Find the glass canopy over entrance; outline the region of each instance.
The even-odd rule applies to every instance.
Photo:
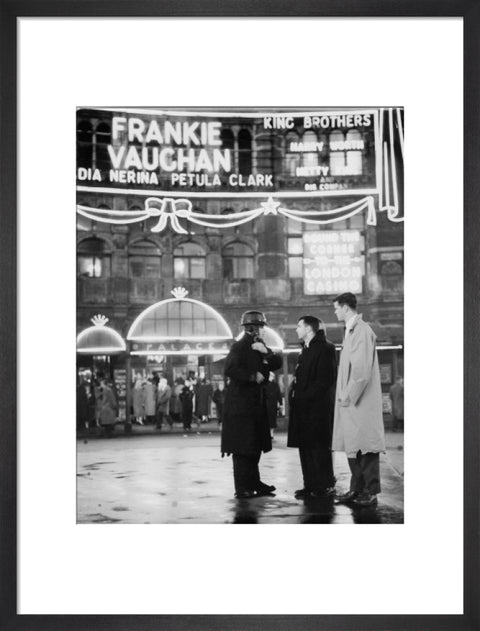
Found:
[[[222,316],[214,309],[208,305],[199,301],[187,298],[188,292],[182,288],[177,288],[172,291],[174,298],[161,301],[151,306],[141,313],[133,323],[127,335],[127,339],[131,342],[131,354],[150,354],[157,352],[164,354],[176,354],[184,352],[206,354],[218,353],[220,349],[224,351],[226,342],[232,341],[233,336],[229,326]]]
[[[95,315],[91,320],[94,325],[85,329],[77,335],[77,353],[84,355],[115,355],[125,352],[126,348],[125,342],[118,332],[112,328],[107,326],[108,318],[100,315]]]

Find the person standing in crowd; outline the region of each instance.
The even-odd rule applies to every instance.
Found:
[[[277,419],[279,407],[282,403],[282,397],[278,383],[276,381],[274,372],[270,372],[268,381],[266,385],[267,410],[269,419],[270,431],[272,439],[273,441],[274,431],[277,426]]]
[[[81,376],[81,381],[77,388],[76,406],[77,412],[77,430],[84,429],[91,427],[94,422],[95,414],[95,401],[90,384]]]
[[[175,422],[180,422],[181,418],[181,413],[182,407],[180,397],[180,395],[183,389],[185,381],[182,377],[177,377],[174,381],[174,385],[170,401],[170,418],[172,419],[172,423]]]
[[[145,415],[145,391],[143,387],[142,378],[141,374],[137,373],[136,375],[132,393],[132,402],[134,421],[143,426],[143,419]]]
[[[261,339],[260,331],[266,323],[265,315],[258,311],[247,311],[242,315],[241,324],[245,330],[244,336],[232,345],[225,362],[225,375],[229,380],[226,390],[221,439],[221,452],[228,455],[232,454],[235,494],[236,498],[248,498],[257,495],[267,495],[273,493],[276,487],[264,483],[260,480],[259,465],[261,453],[270,451],[272,447],[268,417],[265,387],[270,372],[279,369],[282,363],[281,356],[272,352]]]
[[[392,409],[392,417],[393,423],[392,428],[393,432],[404,430],[404,382],[403,377],[399,376],[395,379],[395,383],[390,388],[389,392]]]
[[[333,421],[335,405],[335,388],[337,373],[335,346],[327,340],[324,322],[313,316],[307,314],[299,319],[296,331],[303,348],[299,356],[290,390],[290,413],[287,446],[298,448],[304,484],[303,488],[295,491],[295,498],[300,499],[333,496],[335,483],[331,448]]]
[[[213,388],[210,381],[206,379],[203,379],[196,389],[196,415],[199,420],[199,423],[207,423],[209,419],[211,402],[212,402],[213,392]]]
[[[157,391],[156,414],[156,420],[157,418],[156,426],[158,429],[162,429],[163,421],[166,420],[172,429],[173,423],[170,419],[169,413],[170,401],[172,390],[168,383],[166,378],[162,377],[159,382]]]
[[[212,399],[214,404],[215,403],[217,420],[219,427],[222,423],[223,417],[223,413],[225,398],[225,385],[223,381],[220,381],[217,387],[214,392]]]
[[[153,382],[153,378],[149,377],[144,385],[145,397],[145,408],[146,422],[149,424],[153,424],[155,418],[156,410],[156,395],[157,397],[156,387]]]
[[[179,398],[181,406],[181,421],[182,421],[184,430],[189,432],[191,431],[191,427],[193,412],[193,400],[194,394],[193,389],[189,380],[186,380],[179,395]]]
[[[116,399],[112,389],[105,378],[100,379],[100,386],[97,392],[99,408],[99,419],[100,425],[103,429],[105,434],[110,437],[113,432],[118,413],[118,408]]]
[[[346,452],[351,473],[350,491],[336,497],[338,503],[352,503],[358,506],[373,506],[377,504],[377,495],[381,492],[379,454],[385,451],[381,385],[375,334],[369,325],[363,321],[362,315],[357,313],[357,298],[350,292],[337,296],[333,301],[336,318],[345,323],[345,336],[340,358],[337,383],[333,439],[332,446],[333,450]]]

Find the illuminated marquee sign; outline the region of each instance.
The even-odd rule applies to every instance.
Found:
[[[211,194],[239,192],[273,192],[279,188],[288,188],[290,192],[342,191],[377,188],[375,150],[365,151],[366,147],[375,147],[378,135],[378,118],[376,110],[356,110],[352,112],[335,112],[301,113],[264,116],[259,112],[239,121],[219,112],[208,115],[200,111],[177,113],[173,110],[157,112],[98,110],[96,115],[108,120],[108,134],[91,136],[92,151],[88,149],[87,136],[78,135],[77,183],[86,186],[121,188],[132,187],[165,193],[176,191],[201,192]],[[78,110],[78,130],[87,120],[91,110]]]
[[[231,228],[268,214],[279,215],[299,222],[320,225],[344,220],[365,211],[367,225],[375,225],[377,200],[379,211],[386,211],[391,222],[403,221],[401,197],[403,177],[403,111],[398,108],[359,109],[268,115],[259,110],[248,112],[208,112],[199,109],[186,112],[178,110],[118,109],[78,110],[77,139],[77,191],[80,197],[76,213],[96,222],[126,225],[157,218],[150,226],[151,232],[162,232],[168,227],[178,233],[188,233],[189,223],[215,228]],[[194,200],[200,198],[221,198],[223,205],[228,198],[256,199],[243,210],[221,214],[194,208]],[[295,198],[340,198],[325,209],[298,210],[295,206]],[[114,206],[98,204],[98,195],[114,196]],[[121,194],[135,199],[135,203],[122,201]],[[103,121],[93,130],[92,123],[94,119]]]
[[[362,281],[365,271],[365,258],[363,254],[363,238],[359,230],[333,231],[309,232],[303,234],[304,260],[304,294],[309,295],[323,295],[338,294],[349,291],[357,294],[362,292]]]

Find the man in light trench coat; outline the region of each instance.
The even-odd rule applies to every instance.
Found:
[[[381,492],[380,479],[379,454],[385,451],[381,385],[376,345],[376,337],[370,326],[362,320],[362,315],[357,313],[357,298],[351,293],[345,293],[336,297],[333,302],[336,316],[339,321],[345,322],[345,337],[338,370],[332,450],[346,452],[351,472],[350,491],[336,497],[337,503],[352,503],[357,506],[373,506],[377,504],[377,494]]]

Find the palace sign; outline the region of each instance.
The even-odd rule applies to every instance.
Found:
[[[226,355],[229,351],[231,345],[227,342],[190,342],[174,341],[176,342],[146,343],[140,343],[136,342],[131,344],[131,355],[149,356],[160,355]]]

